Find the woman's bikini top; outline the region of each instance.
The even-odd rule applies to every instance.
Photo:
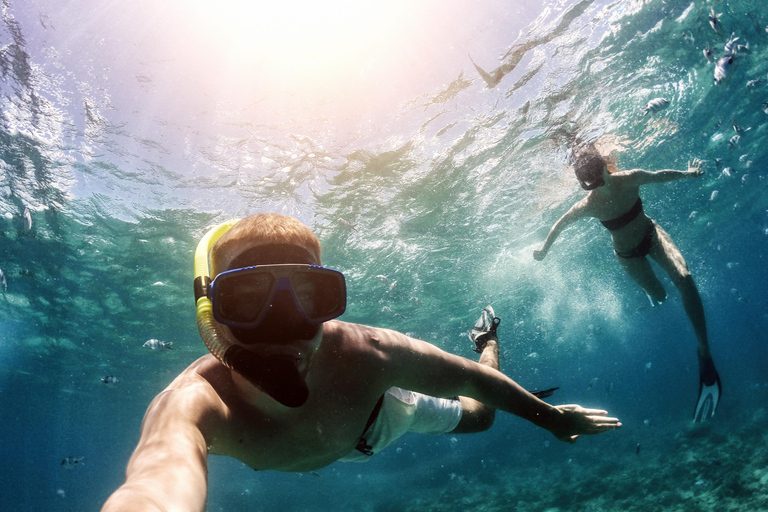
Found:
[[[610,231],[616,231],[626,226],[643,212],[643,208],[641,200],[639,196],[635,203],[627,212],[616,218],[603,221],[599,221]]]

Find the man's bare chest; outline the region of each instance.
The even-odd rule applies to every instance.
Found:
[[[255,469],[272,469],[286,471],[311,471],[330,464],[355,449],[375,404],[365,401],[353,404],[330,401],[323,407],[310,406],[304,411],[297,409],[280,415],[272,416],[246,411],[233,414],[226,432],[219,436],[210,448],[210,452],[234,457]]]

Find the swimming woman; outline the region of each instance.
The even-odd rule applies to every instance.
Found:
[[[619,171],[613,162],[601,154],[593,143],[580,143],[573,148],[575,174],[582,188],[588,191],[588,195],[574,205],[554,224],[541,248],[534,251],[533,257],[539,261],[544,258],[555,240],[565,227],[584,217],[595,217],[610,231],[615,253],[624,269],[643,289],[651,301],[661,302],[666,299],[666,291],[654,272],[646,256],[653,258],[667,273],[681,294],[683,305],[697,337],[700,384],[699,398],[694,413],[694,422],[713,416],[721,395],[721,385],[709,348],[704,310],[700,296],[683,256],[667,232],[644,213],[639,191],[641,185],[666,182],[683,178],[702,176],[701,161],[696,159],[689,163],[687,171],[665,170],[651,172],[640,169]]]

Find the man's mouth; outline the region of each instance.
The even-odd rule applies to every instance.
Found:
[[[288,355],[259,356],[239,345],[234,345],[227,350],[228,359],[232,368],[278,402],[288,407],[299,407],[305,403],[309,395],[308,387],[296,363],[296,359]]]

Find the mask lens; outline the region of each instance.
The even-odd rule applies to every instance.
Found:
[[[233,270],[222,273],[213,282],[211,288],[211,296],[214,318],[221,323],[234,327],[249,329],[254,329],[267,319],[270,311],[281,311],[280,315],[289,314],[287,307],[303,317],[306,322],[315,325],[340,316],[346,309],[346,287],[343,275],[339,272],[329,269],[304,265],[267,265]]]
[[[247,324],[256,323],[261,317],[264,310],[268,308],[273,290],[275,279],[271,273],[245,273],[221,274],[214,284],[214,295],[213,300],[215,317],[223,323],[232,323]]]
[[[340,273],[329,270],[303,270],[293,272],[290,278],[291,285],[295,297],[307,318],[314,322],[322,322],[338,316],[344,312],[346,305],[346,289],[343,277]]]

